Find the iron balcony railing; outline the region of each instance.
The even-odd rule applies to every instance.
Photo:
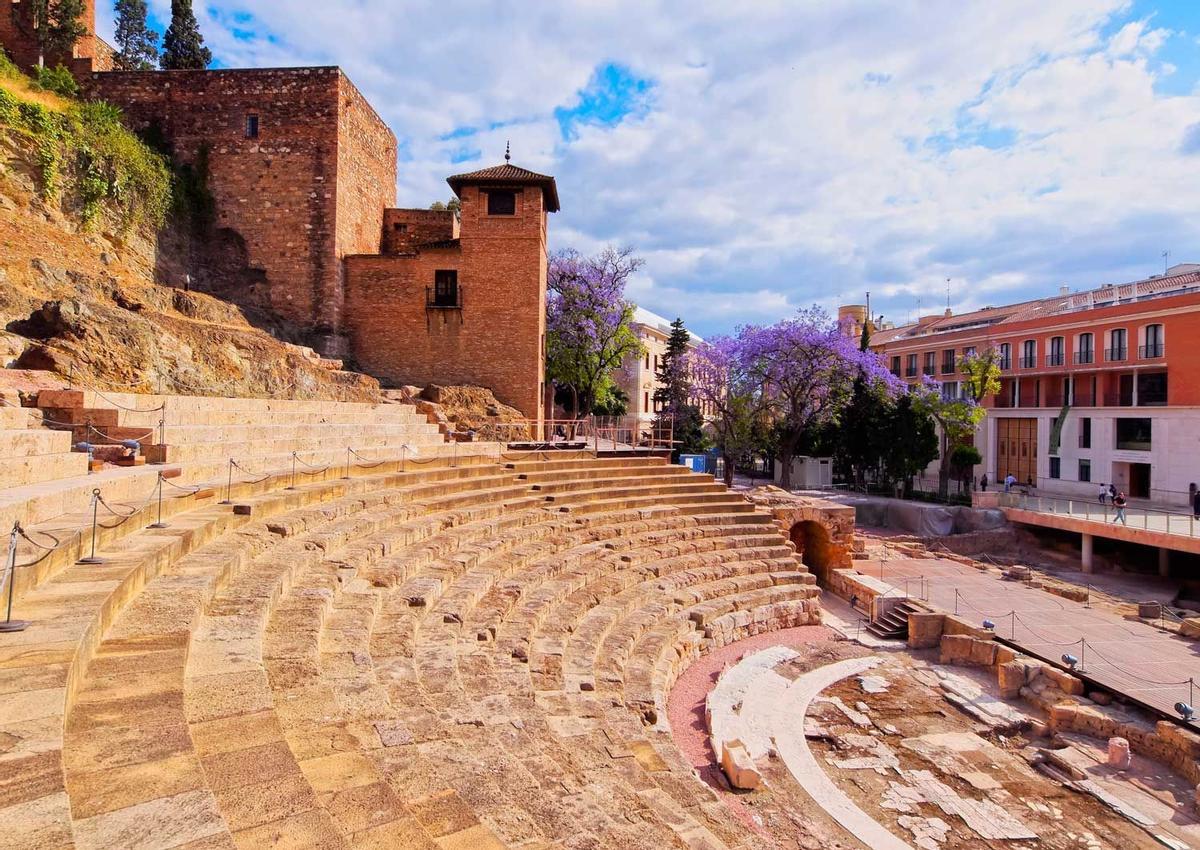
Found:
[[[1000,506],[1047,514],[1051,514],[1099,523],[1117,523],[1116,510],[1109,502],[1102,505],[1095,499],[1040,496],[1017,493],[1003,493],[999,495]],[[1200,532],[1200,523],[1190,511],[1171,511],[1134,505],[1127,505],[1125,527],[1189,537],[1196,537]]]
[[[1011,358],[1007,357],[1003,357],[998,361],[998,365],[1000,370],[1005,371],[1010,370],[1012,365]]]
[[[1020,357],[1019,364],[1020,368],[1027,369],[1035,368],[1037,365],[1037,358],[1032,356],[1028,357]]]
[[[1057,353],[1051,353],[1045,356],[1046,367],[1054,367],[1063,366],[1066,358],[1062,352]]]
[[[460,285],[448,290],[444,289],[440,291],[434,286],[427,287],[427,309],[463,309],[463,287]]]
[[[1161,342],[1155,344],[1140,346],[1138,350],[1138,355],[1139,359],[1152,359],[1164,357],[1164,346]]]
[[[1106,349],[1105,356],[1106,361],[1111,362],[1122,362],[1127,360],[1128,353],[1127,348],[1123,347]]]
[[[941,367],[942,374],[954,374],[957,370],[956,364],[952,361],[943,361]]]
[[[1077,365],[1083,365],[1092,364],[1094,361],[1094,350],[1075,351],[1074,358],[1074,363]]]

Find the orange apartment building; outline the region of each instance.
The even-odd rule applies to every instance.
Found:
[[[999,307],[990,307],[964,314],[921,317],[916,323],[876,331],[871,342],[895,375],[914,382],[929,374],[942,383],[945,394],[964,392],[957,364],[962,355],[994,349],[1000,358],[1001,391],[983,401],[989,411],[975,438],[984,462],[974,473],[1000,483],[1010,473],[1023,483],[1032,480],[1040,491],[1095,499],[1102,484],[1112,483],[1131,497],[1187,505],[1193,485],[1200,484],[1200,264],[1182,264],[1152,278]]]

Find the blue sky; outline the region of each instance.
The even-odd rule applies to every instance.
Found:
[[[533,0],[519,4],[353,0],[195,0],[200,24],[221,67],[341,64],[391,125],[401,144],[398,202],[419,206],[447,197],[445,175],[498,162],[509,140],[517,164],[556,175],[564,208],[551,222],[553,246],[592,251],[608,243],[632,245],[647,261],[630,294],[655,313],[680,314],[702,335],[778,318],[804,305],[861,301],[869,289],[874,310],[898,321],[945,304],[947,277],[956,311],[1136,277],[1159,270],[1164,249],[1177,261],[1200,261],[1200,8],[1194,0],[942,0],[900,5],[887,0],[716,2]],[[169,0],[150,0],[159,29],[169,16]],[[100,33],[111,33],[111,14],[101,9]]]

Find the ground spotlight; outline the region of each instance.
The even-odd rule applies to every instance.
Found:
[[[1174,707],[1175,710],[1185,722],[1190,722],[1195,713],[1195,709],[1186,703],[1182,702],[1177,702]]]
[[[1079,659],[1072,655],[1068,654],[1063,654],[1061,658],[1062,662],[1068,666],[1073,671],[1079,663]]]
[[[995,623],[989,619],[985,619],[982,624],[983,628],[990,631],[995,629]]]

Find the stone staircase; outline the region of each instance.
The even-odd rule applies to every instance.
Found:
[[[913,613],[921,613],[923,610],[907,602],[903,602],[888,610],[881,616],[867,623],[867,630],[878,637],[885,639],[907,639],[909,626],[909,615]]]
[[[702,476],[653,458],[611,459],[566,454],[547,461],[534,456],[429,458],[421,465],[391,462],[346,479],[307,480],[289,490],[287,475],[234,487],[232,505],[217,505],[218,493],[195,494],[174,503],[165,529],[134,521],[107,531],[101,543],[102,566],[83,566],[62,558],[22,584],[15,613],[33,624],[22,633],[0,635],[0,733],[0,831],[27,847],[354,848],[751,848],[757,843],[692,771],[664,730],[665,701],[677,674],[701,653],[749,635],[819,621],[815,584],[768,514]]]

